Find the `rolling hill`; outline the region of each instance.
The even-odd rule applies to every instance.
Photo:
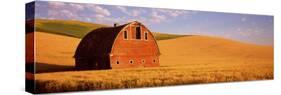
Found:
[[[74,67],[75,62],[73,56],[77,46],[82,38],[87,32],[89,30],[100,27],[103,27],[103,25],[80,22],[74,21],[37,20],[36,25],[37,32],[31,32],[26,35],[26,41],[32,41],[34,35],[36,38],[35,44],[36,56],[35,60],[36,71],[35,78],[36,86],[36,90],[41,93],[46,92],[76,91],[126,88],[144,87],[159,86],[174,85],[221,82],[257,80],[264,80],[273,79],[274,75],[273,70],[273,47],[245,43],[223,38],[205,36],[195,35],[180,35],[153,33],[156,38],[161,53],[160,58],[160,67],[150,68],[135,68],[111,70],[98,70],[76,71]],[[33,58],[27,58],[27,60],[33,61]],[[26,57],[31,57],[33,56],[27,54]]]
[[[87,33],[94,29],[100,28],[101,27],[105,27],[105,25],[90,23],[83,22],[79,21],[63,20],[52,20],[40,19],[36,19],[35,22],[35,31],[37,31],[51,33],[63,35],[79,38],[80,38],[84,37]]]
[[[160,60],[161,66],[180,66],[188,64],[199,64],[218,63],[223,63],[221,64],[237,62],[237,64],[243,63],[247,63],[252,61],[256,63],[254,64],[261,63],[273,63],[273,46],[263,46],[251,44],[243,43],[236,41],[220,38],[204,36],[187,36],[173,39],[157,41],[161,52]],[[34,32],[37,38],[36,42],[37,58],[36,58],[38,63],[42,63],[47,64],[65,66],[74,66],[74,60],[73,56],[76,48],[81,39],[66,36],[47,33],[41,32]]]
[[[170,66],[172,62],[173,64],[174,65],[179,66],[186,65],[181,63],[192,64],[231,64],[233,63],[238,64],[266,64],[273,63],[273,47],[271,46],[265,46],[245,43],[227,39],[223,38],[195,35],[197,36],[189,36],[173,39],[160,41],[158,42],[160,50],[162,55],[160,57],[162,66],[163,65],[165,65]]]
[[[78,21],[64,20],[54,20],[40,19],[36,19],[35,22],[35,30],[37,31],[50,33],[62,35],[78,38],[82,38],[89,32],[94,29],[96,29],[102,27],[107,27],[106,25],[91,23]],[[163,40],[175,38],[180,37],[186,36],[185,35],[167,34],[163,33],[159,33],[153,32],[153,34],[156,40]]]
[[[36,88],[38,92],[54,92],[69,91],[92,90],[112,89],[121,88],[147,87],[154,86],[178,85],[185,84],[207,83],[237,81],[260,80],[273,79],[273,46],[262,46],[243,43],[222,38],[203,36],[188,36],[165,40],[157,41],[161,52],[160,59],[160,67],[150,68],[136,68],[128,69],[106,70],[98,70],[76,71],[74,68],[74,61],[73,54],[80,40],[77,38],[42,32],[33,32],[37,39],[36,42],[36,72],[35,76]],[[26,36],[32,36],[31,34]]]

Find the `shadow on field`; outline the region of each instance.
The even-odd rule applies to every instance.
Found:
[[[75,67],[73,66],[58,65],[53,64],[41,63],[34,63],[36,64],[35,67],[36,73],[40,73],[55,72],[70,71],[75,71]]]

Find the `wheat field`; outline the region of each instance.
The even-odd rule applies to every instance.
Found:
[[[245,81],[256,80],[264,80],[273,79],[274,76],[273,71],[273,46],[264,46],[245,43],[229,40],[224,38],[201,36],[189,36],[166,40],[157,41],[161,52],[160,59],[160,67],[146,68],[117,69],[115,70],[99,70],[77,71],[74,70],[74,63],[73,54],[80,40],[81,39],[40,32],[35,32],[36,40],[36,72],[35,76],[36,88],[36,92],[40,93],[51,92],[74,91],[97,90],[129,88],[143,87],[166,86],[174,85],[191,84],[211,83],[222,82]]]

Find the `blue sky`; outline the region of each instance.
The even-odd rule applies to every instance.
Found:
[[[96,23],[111,25],[116,22],[120,24],[123,24],[128,22],[137,20],[143,23],[152,31],[166,33],[174,34],[195,35],[205,35],[222,37],[237,40],[244,42],[256,44],[267,45],[273,45],[273,16],[260,15],[242,14],[212,12],[183,10],[152,8],[135,7],[121,6],[114,6],[94,4],[78,3],[69,3],[49,1],[38,1],[35,5],[36,8],[35,13],[35,18],[48,19],[78,20],[80,21]]]

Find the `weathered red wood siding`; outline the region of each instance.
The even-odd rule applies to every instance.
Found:
[[[113,45],[112,50],[110,56],[110,60],[111,68],[121,68],[140,67],[154,67],[159,66],[159,52],[157,44],[151,32],[142,25],[138,25],[141,27],[141,39],[136,39],[136,29],[135,27],[139,24],[137,23],[132,23],[126,27],[118,34]],[[127,39],[124,38],[124,31],[127,31],[128,34]],[[145,40],[145,32],[147,32],[147,40]],[[133,63],[130,63],[130,61],[133,61]],[[119,64],[117,62],[118,60]]]

